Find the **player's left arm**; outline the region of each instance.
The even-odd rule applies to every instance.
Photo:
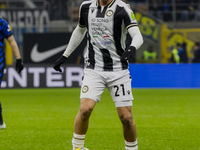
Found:
[[[132,39],[132,41],[130,45],[125,51],[122,55],[121,58],[123,60],[127,60],[130,56],[135,57],[136,53],[136,51],[143,43],[143,38],[141,33],[138,27],[136,19],[132,10],[127,6],[128,7],[124,7],[124,14],[123,12],[124,16],[123,15],[124,19],[124,23]]]
[[[129,61],[131,57],[135,58],[136,54],[136,50],[143,44],[143,38],[141,33],[138,27],[136,26],[129,28],[128,31],[131,37],[132,37],[132,41],[130,45],[124,52],[121,57],[121,60],[128,60],[129,58]]]
[[[136,49],[136,50],[140,48],[140,47],[143,43],[143,38],[138,26],[135,26],[130,28],[129,27],[128,31],[132,39],[132,41],[130,45],[131,46],[135,47]]]
[[[129,5],[125,5],[127,6],[124,6],[124,12],[125,10],[124,17],[124,22],[127,29],[132,39],[131,45],[129,46],[133,46],[137,49],[141,46],[143,42],[143,38],[141,33],[138,27],[137,21],[134,14]]]

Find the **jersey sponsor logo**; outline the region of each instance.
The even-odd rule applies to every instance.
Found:
[[[85,93],[89,90],[89,88],[86,84],[84,87],[83,85],[82,92]]]
[[[113,11],[112,10],[109,10],[106,12],[106,16],[111,17],[113,15]]]
[[[101,45],[109,47],[112,43],[111,41],[103,41],[101,42],[92,42],[92,44],[97,46],[101,46]]]
[[[92,18],[91,20],[92,22],[103,23],[109,23],[109,19],[99,18]]]
[[[91,25],[91,30],[92,32],[91,33],[93,37],[96,36],[101,35],[102,36],[106,31],[107,33],[107,29],[104,25],[104,23],[108,23],[109,21],[109,19],[97,19],[94,18],[90,20],[92,21],[90,27]]]
[[[36,43],[32,49],[31,54],[31,56],[30,56],[32,60],[32,61],[37,62],[41,62],[49,58],[62,51],[67,47],[67,44],[62,46],[59,46],[59,47],[48,50],[47,50],[44,52],[39,52],[38,49],[38,43]]]

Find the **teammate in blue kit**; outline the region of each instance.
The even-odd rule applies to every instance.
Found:
[[[4,47],[4,39],[8,39],[7,40],[9,43],[16,58],[16,66],[15,66],[18,73],[19,73],[23,70],[24,66],[23,66],[19,50],[18,46],[15,40],[11,30],[8,24],[5,20],[0,18],[0,86],[1,88],[1,84],[3,77],[4,69],[6,65],[6,59]],[[6,126],[4,122],[3,123],[2,110],[1,101],[0,103],[0,129],[2,129],[6,128]]]
[[[84,70],[84,76],[81,89],[81,97],[80,109],[75,119],[74,128],[74,132],[72,141],[73,149],[84,146],[85,136],[88,128],[89,118],[96,103],[98,103],[105,88],[108,88],[117,109],[117,112],[123,126],[123,130],[125,141],[125,150],[138,150],[136,127],[132,114],[132,101],[133,99],[131,85],[131,79],[128,68],[128,65],[130,57],[135,57],[136,50],[142,45],[143,39],[139,29],[133,12],[127,4],[120,0],[93,0],[91,1],[84,1],[80,7],[79,18],[79,23],[73,32],[68,46],[61,57],[55,62],[54,67],[56,71],[62,72],[60,67],[77,47],[87,32],[87,50],[85,57],[86,66]],[[132,38],[132,42],[128,48],[125,48],[125,43],[127,31]]]

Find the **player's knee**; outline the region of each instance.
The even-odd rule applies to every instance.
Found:
[[[132,126],[134,122],[133,119],[132,115],[124,115],[120,117],[120,119],[123,125],[128,127],[128,128]]]
[[[86,119],[89,118],[92,112],[92,109],[88,107],[81,107],[79,112],[81,116],[82,119]]]

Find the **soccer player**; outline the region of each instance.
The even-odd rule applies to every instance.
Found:
[[[5,20],[0,18],[0,86],[1,88],[1,84],[3,77],[4,69],[6,64],[5,60],[6,56],[5,58],[4,42],[4,38],[5,40],[6,38],[9,43],[16,58],[16,69],[19,74],[23,69],[25,67],[23,66],[19,50],[18,46],[16,42],[12,33],[8,24]],[[0,103],[0,129],[2,129],[6,128],[6,126],[4,122],[3,123],[2,110],[1,101]]]
[[[75,119],[74,128],[74,132],[72,141],[73,149],[74,150],[78,147],[83,147],[86,133],[88,128],[89,118],[96,103],[98,103],[105,88],[108,88],[117,109],[117,112],[123,126],[123,132],[125,140],[125,150],[138,150],[137,140],[136,125],[133,119],[132,112],[132,101],[133,99],[131,87],[131,79],[128,68],[128,61],[131,56],[134,57],[137,49],[142,45],[143,39],[139,29],[133,12],[127,4],[120,0],[93,0],[91,1],[85,1],[80,5],[79,19],[79,23],[73,32],[68,46],[61,57],[55,62],[54,67],[56,71],[62,72],[60,67],[77,47],[87,32],[87,50],[85,57],[86,66],[85,66],[80,98],[81,98],[80,109]],[[127,30],[132,38],[132,41],[129,47],[125,49],[125,42]]]

